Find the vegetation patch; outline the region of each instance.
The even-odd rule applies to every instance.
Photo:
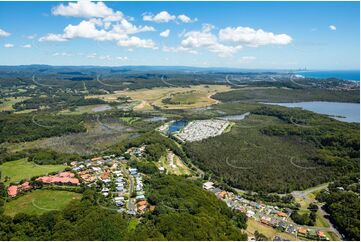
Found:
[[[4,98],[0,99],[0,112],[3,111],[9,111],[14,110],[13,105],[19,102],[25,101],[26,100],[30,98],[31,97],[6,97],[8,98]]]
[[[0,165],[0,170],[2,174],[2,177],[6,184],[13,182],[18,182],[24,179],[30,179],[31,177],[43,175],[53,172],[64,170],[68,166],[62,165],[38,165],[34,163],[28,162],[27,158],[6,162]]]
[[[30,141],[45,137],[49,137],[56,136],[69,133],[75,133],[82,132],[86,131],[83,125],[81,116],[71,116],[61,115],[41,114],[36,115],[29,113],[27,114],[15,114],[17,115],[5,114],[0,116],[0,143],[7,142],[15,142]]]
[[[19,213],[23,213],[31,215],[39,215],[51,211],[59,211],[63,209],[73,200],[80,200],[82,196],[81,194],[72,192],[65,191],[49,190],[35,190],[28,193],[5,204],[4,214],[10,216],[14,216]]]
[[[315,89],[317,88],[303,89],[286,89],[282,88],[272,89],[256,89],[251,91],[247,90],[243,90],[243,88],[235,90],[216,94],[212,97],[223,102],[238,101],[246,101],[269,102],[284,102],[319,101],[325,101],[348,102],[359,103],[360,99],[359,94],[359,90],[354,90],[348,91],[342,90]]]
[[[142,119],[138,117],[121,117],[120,120],[128,124],[133,124],[133,123],[138,121]]]

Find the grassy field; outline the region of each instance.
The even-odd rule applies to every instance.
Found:
[[[2,173],[2,179],[6,176],[10,177],[10,180],[9,180],[5,183],[8,184],[11,182],[16,182],[21,180],[30,178],[34,176],[44,175],[51,172],[59,171],[63,170],[67,167],[63,165],[37,165],[33,163],[28,162],[26,158],[18,160],[17,160],[4,163],[4,164],[0,165],[0,169]]]
[[[336,234],[332,232],[325,232],[325,234],[330,240],[331,241],[340,241],[340,240]]]
[[[201,97],[194,92],[196,91],[188,91],[186,92],[182,92],[173,94],[169,97],[167,102],[166,103],[164,98],[162,102],[166,104],[169,102],[169,104],[180,105],[188,105],[196,103],[201,101],[200,99]]]
[[[78,193],[70,192],[66,191],[46,190],[35,190],[24,195],[5,204],[5,209],[4,214],[9,216],[13,216],[18,213],[24,213],[32,215],[39,215],[49,211],[61,210],[62,209],[73,200],[79,200],[82,195]]]
[[[25,100],[30,98],[28,97],[16,97],[18,98],[13,97],[9,97],[9,98],[0,99],[0,112],[3,111],[9,111],[13,110],[12,105],[13,105],[18,102],[24,101]]]
[[[273,240],[273,239],[276,235],[279,236],[284,239],[288,240],[293,241],[297,240],[296,237],[290,234],[281,232],[273,228],[262,224],[258,222],[253,219],[248,219],[247,222],[247,227],[246,231],[248,235],[254,235],[255,231],[257,231],[265,235],[268,239],[269,240]]]
[[[157,106],[163,109],[185,109],[190,108],[205,107],[216,103],[218,102],[210,97],[219,92],[225,92],[230,90],[230,86],[220,85],[212,85],[208,86],[202,85],[198,85],[200,86],[183,87],[155,88],[151,89],[141,89],[134,91],[116,91],[115,93],[103,95],[95,95],[87,96],[87,98],[97,98],[102,99],[108,102],[117,102],[117,98],[123,96],[129,96],[132,100],[140,102],[135,108],[137,110],[146,110],[151,109],[153,105]],[[166,104],[161,101],[166,98],[170,98],[172,95],[176,100],[180,100],[182,102],[179,104]]]

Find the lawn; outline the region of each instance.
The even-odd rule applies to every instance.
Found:
[[[38,165],[27,161],[27,157],[23,159],[18,160],[2,163],[4,164],[0,165],[0,169],[2,173],[2,179],[6,176],[10,177],[10,180],[9,180],[5,183],[8,184],[11,182],[17,182],[22,180],[23,179],[30,179],[30,178],[35,176],[44,175],[48,173],[64,170],[67,166],[63,165]]]
[[[32,215],[39,215],[49,211],[61,210],[68,204],[73,200],[77,200],[81,199],[82,194],[71,192],[66,191],[48,190],[35,190],[24,195],[5,204],[4,214],[9,216],[13,216],[18,213],[24,213]]]

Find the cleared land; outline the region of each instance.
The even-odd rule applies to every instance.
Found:
[[[226,92],[232,89],[228,86],[222,85],[212,85],[208,86],[204,85],[196,85],[198,86],[182,87],[154,88],[152,89],[141,89],[134,91],[116,91],[112,94],[100,95],[95,95],[87,96],[87,98],[98,98],[104,100],[108,102],[118,102],[117,97],[122,97],[129,96],[132,100],[140,102],[134,109],[137,110],[147,110],[151,109],[153,105],[157,106],[163,109],[185,109],[190,108],[205,107],[217,103],[217,100],[210,97],[217,93],[222,92]],[[174,104],[166,104],[163,100],[167,98],[173,99],[178,103]]]
[[[61,210],[72,201],[81,199],[82,194],[71,192],[66,191],[48,190],[35,190],[24,195],[5,204],[5,209],[4,214],[9,216],[13,216],[19,213],[24,213],[32,215],[39,215],[49,211],[54,211]]]
[[[172,152],[170,152],[166,155],[168,156],[162,156],[158,164],[159,167],[164,167],[167,171],[168,174],[183,175],[191,175],[191,172],[189,168],[183,163],[181,159]]]
[[[11,182],[17,182],[22,180],[23,179],[27,179],[36,176],[42,175],[53,172],[64,170],[67,166],[63,165],[39,165],[32,163],[28,162],[26,158],[22,159],[8,162],[3,163],[5,164],[0,165],[0,171],[2,172],[2,176],[3,180],[6,176],[11,178],[5,183],[8,184]]]

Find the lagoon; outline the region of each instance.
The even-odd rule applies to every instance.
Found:
[[[330,102],[313,101],[311,102],[307,102],[285,103],[268,103],[266,104],[278,105],[292,108],[296,107],[315,112],[315,113],[324,114],[328,115],[337,120],[347,122],[355,122],[360,123],[360,103],[352,103]]]

